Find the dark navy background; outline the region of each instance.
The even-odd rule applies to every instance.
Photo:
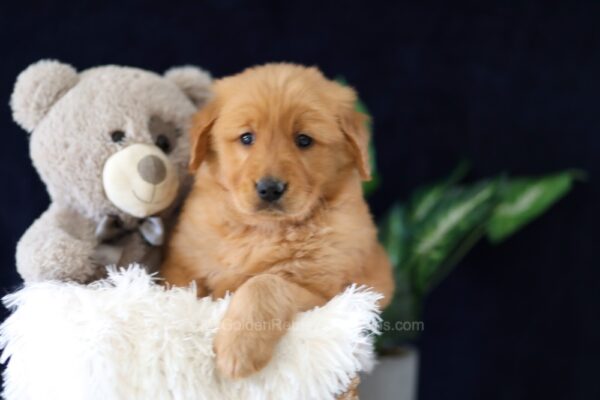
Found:
[[[289,61],[320,66],[328,76],[342,75],[356,87],[373,114],[383,187],[371,201],[375,215],[381,215],[393,200],[406,197],[417,185],[445,176],[463,157],[472,161],[471,180],[507,171],[516,174],[538,174],[575,166],[587,170],[590,178],[549,213],[499,247],[481,243],[430,297],[425,308],[425,331],[419,343],[422,359],[419,387],[420,399],[600,399],[600,270],[598,250],[600,147],[600,2],[573,1],[415,2],[411,5],[399,2],[355,1],[269,1],[215,0],[184,5],[173,1],[142,1],[100,5],[87,1],[60,4],[17,2],[0,5],[0,183],[0,285],[5,293],[20,282],[14,268],[14,248],[19,236],[48,205],[47,195],[29,160],[26,134],[11,119],[8,101],[16,75],[29,64],[42,58],[58,58],[81,69],[108,63],[131,65],[162,72],[175,64],[199,64],[220,77],[266,61]]]

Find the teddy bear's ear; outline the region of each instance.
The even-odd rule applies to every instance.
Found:
[[[211,97],[212,76],[206,71],[194,66],[182,66],[172,68],[165,72],[165,78],[176,84],[191,100],[197,107],[204,105]]]
[[[27,131],[32,132],[54,104],[70,89],[78,83],[78,73],[72,66],[52,60],[42,60],[31,65],[18,75],[10,101],[14,121]]]

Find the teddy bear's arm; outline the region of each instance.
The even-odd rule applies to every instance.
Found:
[[[82,217],[78,217],[68,210],[61,210],[57,205],[51,205],[30,227],[21,238],[17,246],[16,259],[18,272],[26,282],[54,279],[66,281],[88,282],[97,278],[104,272],[97,264],[93,263],[90,259],[96,245],[93,235],[93,225]]]

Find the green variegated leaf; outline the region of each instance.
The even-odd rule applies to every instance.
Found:
[[[446,181],[419,189],[412,197],[407,208],[396,204],[381,222],[381,239],[394,264],[397,289],[392,303],[382,316],[387,322],[415,320],[419,318],[424,295],[443,279],[486,233],[493,242],[501,241],[544,212],[569,191],[573,182],[582,173],[574,172],[563,172],[540,178],[499,179],[466,187],[457,187],[456,184],[464,174],[465,169],[463,165]],[[390,331],[381,336],[379,345],[391,347],[396,343],[414,340],[414,333]]]
[[[437,205],[418,226],[414,227],[415,231],[411,246],[410,268],[413,272],[413,282],[416,292],[422,294],[429,289],[437,274],[444,263],[467,237],[476,229],[485,223],[495,204],[497,186],[495,182],[485,182],[469,188],[449,190],[440,198]]]
[[[411,202],[411,206],[410,217],[411,223],[419,223],[437,206],[448,188],[444,183],[439,183],[417,189]]]
[[[490,240],[495,243],[502,241],[514,233],[529,222],[542,214],[570,190],[575,176],[573,172],[563,172],[539,178],[528,178],[512,179],[505,182],[500,187],[500,202],[495,209],[487,226],[487,233]]]
[[[414,295],[406,261],[407,255],[407,249],[409,237],[407,215],[405,207],[399,203],[395,203],[381,220],[379,224],[379,238],[387,253],[394,269],[394,275],[396,286],[392,302],[385,310],[382,317],[385,321],[412,321],[416,319],[418,302]],[[404,342],[415,338],[416,332],[393,330],[384,330],[378,341],[378,347],[391,347],[399,340]]]
[[[395,203],[381,221],[379,225],[379,238],[386,251],[391,262],[395,269],[402,268],[406,265],[404,262],[406,255],[408,237],[406,216],[406,212],[404,207],[398,203]]]
[[[413,292],[410,271],[406,270],[409,264],[406,262],[409,237],[407,214],[405,207],[399,203],[395,203],[381,220],[379,224],[379,239],[386,251],[392,264],[396,285],[392,302],[383,312],[382,317],[384,321],[412,321],[417,319],[418,313],[418,301]],[[399,341],[404,343],[416,338],[417,332],[406,331],[393,329],[384,330],[377,340],[378,348],[389,348]]]
[[[495,185],[491,183],[477,185],[475,188],[454,191],[442,200],[437,210],[424,222],[424,226],[415,239],[415,254],[422,256],[435,252],[444,247],[447,239],[455,234],[455,230],[465,226],[470,225],[469,217],[481,209],[482,206],[489,204],[495,193]]]
[[[436,184],[430,185],[417,189],[411,200],[410,221],[415,224],[421,222],[438,204],[448,189],[462,179],[468,170],[468,164],[465,162],[461,162],[455,169],[448,178],[441,182]]]

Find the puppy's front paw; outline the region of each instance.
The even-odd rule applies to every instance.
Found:
[[[217,333],[214,344],[214,349],[216,356],[216,367],[220,374],[226,377],[235,379],[246,377],[262,369],[268,363],[272,356],[275,343],[271,341],[258,337],[255,333],[242,330],[225,330],[222,326]]]

